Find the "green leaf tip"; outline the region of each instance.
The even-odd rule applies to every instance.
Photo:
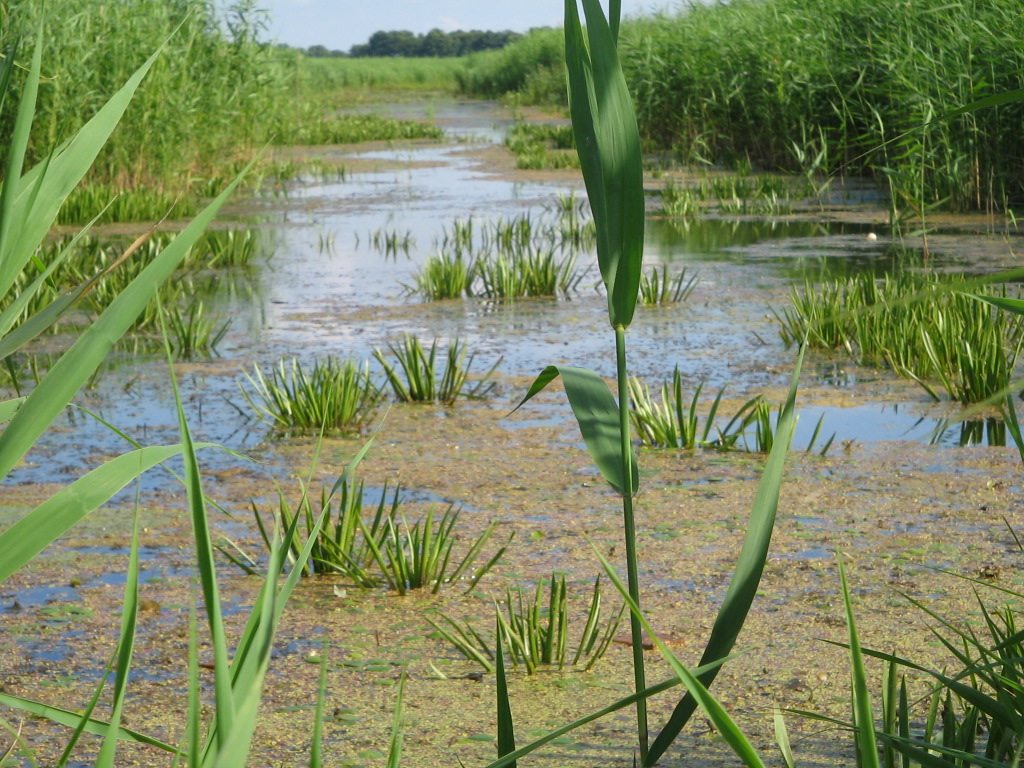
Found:
[[[618,58],[616,40],[618,29],[618,3],[613,2],[611,26],[605,17],[598,0],[582,0],[587,23],[585,37],[576,0],[565,0],[565,38],[569,101],[573,130],[585,183],[597,231],[598,264],[608,295],[609,320],[612,326],[625,328],[631,323],[636,306],[642,269],[645,217],[642,160],[639,133],[633,105]]]

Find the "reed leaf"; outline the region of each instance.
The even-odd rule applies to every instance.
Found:
[[[859,642],[851,600],[842,559],[840,556],[838,563],[849,638],[849,647],[851,662],[852,690],[855,735],[859,768],[879,768],[879,758],[875,736],[874,719],[867,687],[863,656]]]
[[[802,348],[796,364],[788,395],[779,417],[774,445],[769,455],[757,490],[740,555],[727,592],[714,623],[711,634],[701,658],[702,666],[726,657],[734,646],[755,597],[766,560],[776,515],[785,462],[796,424],[795,401],[804,352]],[[654,765],[672,743],[698,707],[698,701],[689,692],[676,706],[666,724],[654,740],[644,762],[645,767]],[[704,688],[710,687],[717,674],[718,666],[712,671],[700,676],[699,681]]]
[[[597,245],[600,270],[608,295],[609,319],[612,327],[628,327],[634,314],[642,270],[645,217],[642,164],[639,134],[629,92],[619,63],[615,37],[597,0],[583,0],[586,23],[586,40],[575,0],[565,0],[565,38],[569,99],[574,134],[589,199],[597,229]]]
[[[504,664],[504,650],[502,640],[504,633],[500,620],[500,613],[498,613],[499,619],[496,623],[496,642],[495,667],[497,682],[496,689],[497,711],[497,750],[499,760],[515,751],[515,744],[514,721],[512,716]],[[505,764],[514,768],[517,764],[514,759]]]
[[[516,410],[541,391],[555,379],[561,376],[569,402],[581,431],[587,449],[605,480],[622,494],[627,483],[624,478],[619,408],[605,382],[594,371],[570,366],[548,366],[537,377],[524,397],[517,406]],[[638,491],[638,472],[635,456],[631,456],[631,495]]]
[[[0,534],[0,583],[18,570],[84,517],[108,500],[138,476],[161,463],[180,454],[183,446],[156,446],[138,449],[122,455],[93,470],[66,487],[38,506]],[[195,448],[211,447],[209,443],[200,443]]]
[[[73,728],[77,727],[82,719],[81,713],[45,704],[41,702],[0,692],[0,704],[44,719],[48,721]],[[178,752],[175,747],[148,735],[121,726],[117,730],[118,740],[147,745],[172,754]],[[86,733],[104,737],[111,727],[108,722],[89,717],[83,729]]]
[[[96,763],[97,768],[114,768],[117,743],[117,730],[122,719],[128,678],[134,647],[138,615],[139,597],[139,512],[136,508],[133,518],[133,526],[129,562],[122,606],[122,617],[119,641],[116,655],[115,678],[110,726],[104,738]]]
[[[713,697],[702,682],[701,678],[686,668],[658,636],[632,597],[626,585],[622,582],[611,565],[595,546],[594,551],[609,578],[618,590],[632,613],[640,622],[663,657],[688,691],[688,696],[698,704],[713,726],[743,763],[750,768],[766,768],[756,750],[718,701]],[[658,740],[652,745],[644,764],[651,765],[658,759],[651,757]]]
[[[129,328],[156,292],[156,287],[168,278],[239,184],[240,177],[233,182],[156,257],[122,292],[59,360],[39,383],[0,436],[0,477],[5,477],[103,361],[114,344]]]

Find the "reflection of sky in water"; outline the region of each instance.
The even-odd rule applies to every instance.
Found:
[[[500,356],[501,373],[528,376],[549,364],[584,365],[610,377],[614,372],[613,335],[607,324],[605,298],[592,287],[599,281],[593,255],[581,255],[577,264],[590,269],[572,300],[539,300],[502,304],[468,301],[426,303],[405,294],[420,266],[435,252],[444,229],[456,219],[493,220],[551,207],[565,185],[518,181],[492,173],[477,154],[481,141],[358,152],[352,156],[381,163],[381,170],[353,173],[344,180],[294,184],[286,197],[257,200],[260,226],[273,244],[274,257],[215,303],[233,321],[217,362],[180,368],[183,396],[196,439],[216,441],[242,451],[253,449],[268,435],[265,426],[251,418],[238,386],[255,361],[267,364],[289,354],[307,360],[328,354],[369,360],[373,349],[410,332],[424,339],[460,337],[476,353],[475,370],[486,371]],[[655,309],[639,307],[628,339],[631,370],[655,387],[678,365],[689,388],[704,380],[706,394],[727,386],[726,397],[745,398],[768,387],[785,387],[795,354],[782,348],[768,305],[782,306],[792,281],[890,266],[895,255],[884,233],[870,241],[866,224],[705,220],[684,225],[651,219],[647,231],[647,260],[699,275],[697,288],[685,304]],[[142,362],[125,355],[127,364],[113,364],[78,400],[146,444],[177,442],[177,425],[164,362]],[[955,445],[961,441],[959,422],[943,432],[938,420],[874,404],[852,408],[805,408],[796,442],[806,441],[820,414],[825,413],[824,436],[836,433],[836,441],[910,440]],[[67,481],[127,446],[103,426],[80,413],[63,419],[12,477],[16,482]],[[508,118],[495,117],[494,107],[451,102],[435,105],[435,116],[459,137],[477,136],[485,143],[497,140]],[[955,266],[979,241],[938,237],[932,239],[934,264]],[[409,251],[386,257],[370,244],[378,229],[411,239]],[[203,451],[203,466],[213,468],[239,463],[221,451]],[[146,488],[167,487],[167,474],[156,472],[143,481]],[[568,409],[559,409],[551,418],[568,420]],[[837,386],[855,387],[848,379]]]

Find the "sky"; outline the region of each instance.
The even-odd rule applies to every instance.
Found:
[[[298,47],[307,47],[318,44],[334,49],[346,51],[353,45],[366,42],[374,31],[403,29],[422,34],[435,27],[447,31],[465,29],[525,31],[531,27],[560,25],[564,6],[562,0],[514,0],[507,2],[492,0],[353,0],[263,0],[259,5],[269,11],[271,20],[268,35],[272,40]],[[668,0],[622,0],[623,16],[635,15],[674,4]]]

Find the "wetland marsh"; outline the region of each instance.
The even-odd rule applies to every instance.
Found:
[[[577,289],[560,298],[423,300],[406,289],[458,219],[479,225],[528,215],[536,227],[583,187],[575,171],[520,172],[500,142],[511,117],[498,105],[439,100],[422,113],[404,102],[390,111],[436,120],[446,139],[303,150],[346,173],[311,173],[286,183],[283,194],[238,200],[219,224],[259,232],[263,255],[209,305],[231,323],[215,358],[175,365],[196,439],[217,442],[252,459],[206,450],[200,455],[208,496],[224,507],[212,526],[261,562],[265,557],[248,506],[271,507],[276,487],[297,499],[299,479],[311,472],[313,489],[330,484],[366,438],[328,435],[317,455],[315,437],[279,434],[252,414],[240,392],[246,372],[292,355],[307,363],[329,354],[362,361],[405,334],[467,343],[478,375],[494,367],[495,391],[486,399],[447,406],[396,404],[378,412],[375,443],[359,471],[373,505],[385,483],[402,483],[408,519],[450,503],[462,508],[459,537],[478,535],[493,520],[510,549],[468,597],[451,584],[434,596],[398,596],[322,574],[299,584],[278,632],[252,758],[260,766],[306,764],[321,654],[327,653],[328,687],[325,738],[331,764],[353,767],[383,764],[399,675],[406,670],[405,759],[407,765],[480,764],[494,755],[493,682],[434,635],[422,614],[439,610],[485,622],[503,588],[565,572],[579,602],[600,569],[584,536],[613,558],[622,549],[613,496],[590,462],[561,393],[545,394],[509,414],[544,364],[587,364],[608,378],[605,305],[592,252],[580,251]],[[738,651],[713,689],[759,746],[769,749],[773,707],[813,709],[841,717],[849,703],[844,652],[822,642],[846,637],[833,552],[846,552],[864,643],[941,666],[944,652],[902,593],[962,618],[977,611],[970,585],[940,571],[948,570],[1020,590],[1020,557],[1007,526],[1021,528],[1020,459],[1013,447],[976,445],[974,421],[993,415],[930,399],[917,383],[826,353],[809,353],[800,384],[798,450],[821,415],[835,439],[825,457],[793,451],[766,572]],[[651,179],[645,260],[696,275],[694,291],[681,303],[638,309],[632,328],[632,372],[655,387],[678,366],[690,391],[704,381],[708,400],[723,386],[723,414],[758,394],[774,404],[783,400],[795,357],[783,344],[771,308],[785,306],[793,283],[888,267],[897,247],[916,248],[889,235],[881,196],[836,190],[781,217],[717,216],[677,222],[657,216],[657,180]],[[82,707],[114,647],[131,510],[137,491],[131,488],[3,584],[0,605],[4,626],[0,686],[4,691]],[[754,452],[641,450],[642,491],[636,502],[645,602],[659,633],[684,660],[695,663],[738,550],[763,458]],[[182,738],[187,613],[192,591],[188,522],[177,480],[160,470],[146,475],[138,492],[143,514],[140,624],[126,726],[175,743]],[[165,361],[119,353],[80,398],[89,408],[146,443],[173,443],[178,429]],[[628,632],[591,671],[509,675],[522,734],[542,731],[628,692]],[[5,521],[86,465],[124,448],[123,440],[86,416],[70,412],[9,477]],[[1014,266],[1017,236],[978,218],[930,236],[931,266],[981,273]],[[626,712],[563,739],[530,759],[530,765],[631,766]],[[789,715],[787,720],[803,765],[833,765],[850,761],[853,747],[843,734]],[[661,765],[728,765],[736,758],[697,720]],[[225,621],[234,633],[260,586],[256,580],[222,560]],[[23,732],[44,765],[52,760],[53,727],[32,719]],[[118,765],[153,765],[163,759],[144,748],[124,745]],[[383,231],[406,245],[388,252],[373,241]],[[669,674],[650,653],[652,680]],[[76,764],[88,765],[91,745],[84,743]]]

